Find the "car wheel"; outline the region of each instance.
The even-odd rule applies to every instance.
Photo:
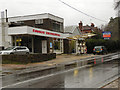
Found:
[[[104,55],[104,52],[100,53],[103,55]]]
[[[11,53],[9,54],[13,54],[15,53]]]
[[[105,53],[108,54],[108,52]]]
[[[29,52],[26,52],[26,54],[29,54]]]

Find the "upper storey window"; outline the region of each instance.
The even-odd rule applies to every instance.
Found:
[[[37,19],[36,21],[35,19],[35,24],[43,24],[43,19]]]

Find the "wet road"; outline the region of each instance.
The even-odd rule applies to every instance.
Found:
[[[81,69],[74,69],[73,71],[69,71],[69,72],[57,75],[43,79],[38,82],[39,83],[33,84],[30,86],[28,87],[42,88],[40,87],[47,88],[45,87],[49,88],[47,87],[52,88],[97,88],[99,87],[108,80],[112,78],[118,74],[118,65],[116,64],[103,64],[98,66],[92,67]]]
[[[109,62],[111,63],[106,63],[98,65],[93,67],[81,68],[77,68],[64,72],[54,74],[39,78],[36,80],[33,79],[23,83],[24,82],[18,82],[20,83],[12,86],[14,88],[22,88],[20,87],[25,88],[96,88],[100,87],[110,80],[114,79],[118,74],[118,64],[113,62]]]

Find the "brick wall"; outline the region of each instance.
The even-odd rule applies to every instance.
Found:
[[[21,63],[25,64],[29,63],[40,62],[46,61],[56,58],[56,53],[50,53],[46,54],[31,54],[25,55],[27,54],[19,55],[2,55],[2,62],[3,64],[14,63]]]

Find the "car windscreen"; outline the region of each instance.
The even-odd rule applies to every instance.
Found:
[[[97,46],[96,48],[95,46],[95,50],[97,48],[103,48],[101,46]]]
[[[3,50],[11,50],[15,48],[13,47],[9,47],[5,49]]]
[[[95,49],[95,51],[99,51],[103,48],[100,46],[96,46]]]

